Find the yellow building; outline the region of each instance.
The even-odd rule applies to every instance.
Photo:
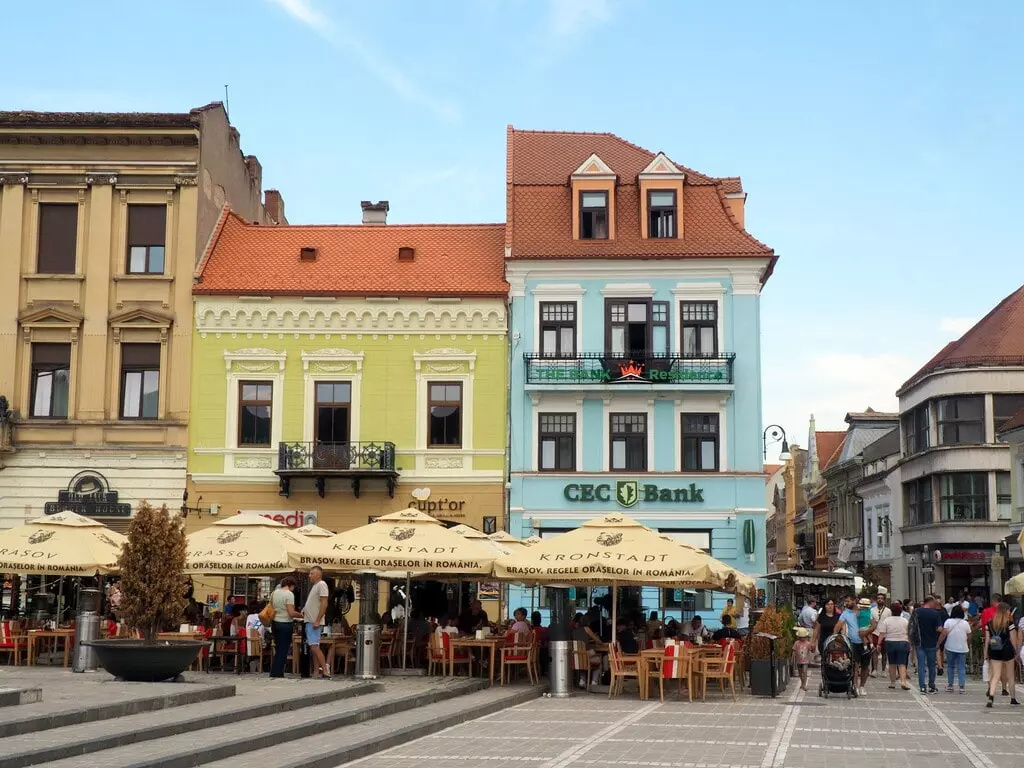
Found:
[[[284,220],[279,196],[267,194],[274,208],[269,217],[261,202],[261,168],[255,157],[241,154],[238,135],[219,103],[179,114],[0,113],[0,250],[6,278],[0,285],[0,394],[8,399],[11,412],[0,428],[0,527],[9,527],[58,508],[71,508],[122,528],[139,500],[179,507],[185,485],[192,329],[192,276],[198,258],[227,200],[246,215],[263,221]]]
[[[363,225],[260,227],[226,210],[200,267],[194,291],[196,320],[192,370],[194,406],[189,450],[190,498],[189,531],[211,523],[214,509],[220,517],[246,510],[270,515],[293,527],[311,522],[338,533],[365,524],[376,516],[414,504],[443,521],[489,530],[504,525],[507,380],[506,285],[503,275],[504,229],[502,225],[386,225],[386,203],[365,204]],[[197,599],[219,592],[218,582],[197,582]]]

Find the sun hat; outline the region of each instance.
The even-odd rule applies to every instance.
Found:
[[[805,638],[809,636],[811,632],[807,628],[803,627],[797,627],[795,631],[796,637],[801,638]]]
[[[858,605],[860,608],[870,608],[872,604],[870,598],[860,598]]]

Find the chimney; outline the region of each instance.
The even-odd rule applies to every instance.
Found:
[[[362,215],[362,223],[365,225],[385,225],[387,222],[387,214],[389,210],[389,204],[387,200],[374,203],[367,201],[361,201]]]
[[[281,225],[285,225],[288,223],[285,217],[285,205],[281,193],[277,190],[269,189],[264,192],[264,207],[266,215],[270,223]]]
[[[731,213],[741,227],[745,228],[745,207],[746,193],[742,192],[735,192],[725,194],[727,204]]]

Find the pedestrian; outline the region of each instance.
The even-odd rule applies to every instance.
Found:
[[[322,569],[318,566],[313,566],[309,573],[310,588],[303,609],[304,626],[306,642],[313,659],[314,670],[319,670],[320,679],[330,679],[331,672],[320,646],[323,625],[329,601],[330,590],[327,584],[323,579]]]
[[[908,665],[910,650],[909,635],[909,621],[903,611],[901,603],[895,601],[890,608],[890,615],[880,622],[876,629],[880,642],[884,646],[887,657],[890,681],[889,688],[895,690],[897,677],[903,690],[911,690],[908,681]]]
[[[819,656],[822,652],[824,644],[831,635],[835,633],[835,629],[839,619],[839,615],[835,600],[829,598],[825,601],[821,613],[817,615],[816,620],[813,625],[813,637],[812,644],[817,649]]]
[[[274,644],[274,653],[270,673],[270,678],[283,678],[285,665],[292,642],[293,629],[292,620],[304,618],[302,613],[296,610],[293,591],[296,585],[295,578],[288,576],[282,579],[280,586],[271,594],[270,601],[274,609],[274,616],[272,626],[272,632]]]
[[[736,619],[736,628],[742,638],[748,637],[749,632],[749,615],[750,605],[749,600],[744,600],[743,606]]]
[[[807,628],[801,626],[796,628],[795,633],[797,638],[793,646],[793,663],[797,668],[801,684],[801,690],[807,691],[808,671],[811,660],[811,656],[813,652],[813,646],[809,640],[810,632]]]
[[[965,619],[962,607],[958,605],[954,605],[950,613],[950,618],[945,621],[939,637],[940,644],[944,644],[944,648],[947,676],[947,686],[946,691],[950,693],[954,692],[954,679],[958,679],[960,695],[965,693],[966,675],[966,658],[969,648],[969,639],[971,632],[970,623]]]
[[[937,652],[939,636],[941,629],[940,615],[935,606],[935,597],[927,596],[920,608],[916,609],[912,617],[910,640],[917,650],[917,667],[919,687],[922,694],[937,693],[935,685],[937,668]]]
[[[984,629],[991,621],[994,617],[1002,600],[1002,596],[997,593],[993,594],[989,605],[980,611],[980,619],[978,625],[979,628]],[[1002,695],[1008,697],[1009,693],[1005,679],[1002,683]]]
[[[1004,682],[1008,688],[1008,694],[1011,698],[1010,704],[1016,706],[1020,704],[1015,697],[1015,662],[1020,644],[1017,631],[1013,621],[1011,606],[1002,602],[997,608],[996,613],[984,629],[984,653],[989,666],[990,680],[989,684],[987,708],[992,708],[996,687],[999,682]]]
[[[879,637],[876,630],[876,634],[871,637],[874,650],[871,666],[871,677],[875,676],[877,666],[881,665],[881,672],[885,672],[887,659],[884,652],[883,643]],[[876,601],[871,610],[871,615],[872,619],[875,623],[876,628],[886,619],[892,615],[891,609],[886,604],[886,595],[880,592],[876,597]]]
[[[861,618],[859,612],[860,604],[855,595],[849,594],[844,601],[844,609],[836,626],[836,634],[844,633],[851,644],[853,651],[854,668],[853,672],[856,695],[861,698],[866,695],[866,682],[870,668],[871,651],[865,639],[874,629],[870,620],[870,601],[864,606],[868,611],[867,626],[861,628]]]
[[[798,619],[799,625],[811,631],[813,628],[818,615],[816,600],[813,597],[806,600],[804,605],[799,614]]]
[[[720,622],[724,624],[723,617],[729,616],[733,621],[736,617],[736,612],[734,599],[730,598],[727,602],[720,615]]]

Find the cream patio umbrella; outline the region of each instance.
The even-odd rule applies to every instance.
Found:
[[[659,534],[664,540],[676,543],[687,551],[687,557],[695,558],[706,563],[725,585],[725,591],[746,597],[751,595],[756,588],[756,581],[741,571],[718,560],[710,555],[702,549],[664,534]]]
[[[308,569],[323,562],[317,555],[320,545],[326,538],[317,539],[298,535],[290,528],[261,515],[241,513],[214,523],[208,527],[189,534],[187,540],[186,573],[214,575],[270,575]]]
[[[294,530],[294,532],[302,536],[312,538],[326,538],[334,536],[335,533],[314,524],[308,524]]]
[[[0,572],[29,575],[90,576],[115,572],[125,537],[94,520],[70,511],[61,512],[36,518],[23,525],[0,532]]]
[[[1005,582],[1003,593],[1006,595],[1024,595],[1024,572],[1013,577]]]
[[[493,566],[497,578],[531,584],[564,585],[611,585],[613,590],[612,619],[615,625],[617,608],[615,597],[618,585],[629,585],[726,590],[729,577],[696,552],[624,515],[610,514],[583,523],[580,527],[498,559]]]

